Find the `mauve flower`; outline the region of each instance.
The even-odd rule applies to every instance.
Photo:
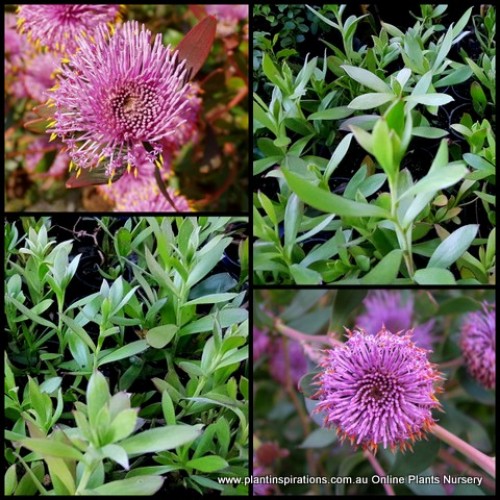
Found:
[[[233,34],[237,29],[239,21],[244,19],[248,20],[249,14],[249,5],[205,5],[206,14],[215,16],[218,20],[217,27],[217,35],[222,38]]]
[[[271,343],[270,339],[266,332],[254,327],[253,330],[253,359],[255,363],[269,350]]]
[[[93,168],[102,162],[109,177],[113,176],[117,169],[136,168],[147,158],[150,164],[154,162],[163,149],[162,141],[175,134],[184,121],[183,114],[194,97],[192,87],[185,82],[186,74],[184,61],[178,62],[177,53],[162,44],[162,34],[156,35],[151,46],[151,32],[134,20],[119,26],[111,38],[107,27],[99,26],[95,35],[95,41],[81,40],[80,50],[73,57],[70,65],[64,65],[52,97],[56,109],[54,126],[48,131],[60,136],[68,147],[70,156],[78,168]],[[146,150],[145,143],[150,144]]]
[[[120,179],[111,184],[98,186],[99,191],[104,194],[105,198],[115,203],[115,211],[150,212],[188,212],[192,210],[189,204],[189,200],[171,188],[167,188],[168,193],[175,203],[175,209],[161,192],[157,184],[154,170],[158,167],[148,162],[144,162],[138,166],[136,172],[125,172]],[[166,162],[161,177],[165,177],[170,169],[168,162]]]
[[[290,377],[293,384],[297,386],[301,378],[308,370],[307,361],[302,348],[299,342],[290,339],[276,338],[273,342],[270,352],[269,366],[269,370],[272,377],[283,385],[287,385],[287,365],[286,356],[288,356],[288,361],[290,373]]]
[[[50,4],[46,5],[20,5],[18,11],[18,23],[21,30],[36,47],[46,47],[51,51],[63,54],[71,54],[77,51],[81,37],[89,38],[95,36],[99,25],[116,21],[119,15],[120,5],[96,5],[88,4],[84,5],[70,4]]]
[[[414,325],[414,305],[413,298],[409,298],[404,302],[403,296],[400,292],[392,291],[379,290],[369,293],[363,302],[365,309],[365,313],[359,316],[356,320],[356,325],[370,334],[374,334],[381,330],[384,325],[389,331],[396,333],[400,331],[413,329],[413,340],[418,346],[429,350],[432,349],[433,338],[432,331],[434,324],[434,319],[420,325]]]
[[[324,426],[335,426],[342,440],[349,439],[352,445],[375,451],[380,443],[385,448],[390,447],[393,451],[398,447],[403,450],[412,442],[423,437],[425,432],[435,423],[430,410],[441,407],[435,396],[436,391],[434,383],[442,377],[427,359],[425,350],[417,347],[411,340],[410,334],[395,334],[383,329],[373,336],[362,331],[348,332],[349,339],[343,346],[328,350],[322,363],[323,371],[318,375],[319,390],[317,394],[320,400],[315,410],[325,414]]]
[[[212,15],[222,20],[229,21],[237,21],[249,18],[249,5],[206,5],[205,8],[208,15]]]
[[[460,344],[467,367],[472,376],[488,389],[494,389],[495,387],[496,361],[495,346],[496,342],[495,338],[496,332],[496,308],[495,304],[484,303],[481,311],[474,312],[467,315],[461,329]]]

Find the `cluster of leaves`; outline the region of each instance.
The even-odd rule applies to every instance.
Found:
[[[164,218],[129,218],[118,223],[113,218],[91,219],[95,231],[74,230],[71,239],[57,243],[53,235],[61,227],[49,218],[25,218],[5,224],[5,296],[6,336],[5,373],[6,458],[6,493],[10,495],[56,494],[149,495],[163,488],[164,492],[187,489],[199,492],[244,493],[243,485],[222,484],[216,479],[247,476],[248,469],[248,397],[247,356],[248,316],[246,305],[248,247],[245,218],[202,217]],[[88,285],[96,276],[100,284],[92,294]],[[238,263],[229,270],[223,261],[228,258]],[[90,247],[80,245],[88,237],[97,244]]]
[[[277,494],[353,495],[384,494],[382,484],[373,484],[370,478],[377,474],[362,450],[355,450],[348,441],[341,443],[335,430],[323,428],[323,416],[313,411],[317,404],[314,398],[318,388],[314,378],[318,371],[317,360],[309,360],[310,372],[301,379],[294,399],[268,375],[268,360],[265,355],[254,367],[254,451],[270,442],[289,453],[275,459],[267,471],[274,476],[321,476],[338,478],[349,477],[353,482],[339,481],[335,484],[298,484],[279,487]],[[434,318],[434,341],[430,359],[444,375],[443,393],[438,396],[444,411],[434,414],[439,424],[483,452],[490,455],[495,449],[495,392],[484,389],[472,378],[464,367],[458,342],[462,321],[467,313],[481,309],[483,301],[495,302],[494,291],[453,290],[429,291],[399,290],[406,298],[413,297],[415,317],[419,325]],[[344,326],[351,329],[356,326],[356,318],[366,310],[362,302],[369,291],[352,289],[339,291],[313,290],[270,290],[254,292],[254,325],[274,336],[282,335],[273,327],[276,316],[289,327],[303,334],[303,338],[328,335],[345,340]],[[379,448],[376,456],[386,474],[399,477],[411,475],[438,476],[445,474],[460,476],[479,473],[452,453],[447,446],[431,435],[426,440],[415,443],[412,452],[395,452]],[[415,482],[402,485],[392,484],[396,495],[478,495],[491,494],[495,488],[495,482],[483,474],[482,485],[457,485],[446,490],[443,484],[419,484]],[[308,355],[313,358],[322,347],[320,339],[309,343]]]
[[[273,53],[277,60],[284,59],[288,60],[299,53],[296,47],[306,42],[306,36],[321,37],[331,29],[326,25],[303,4],[293,4],[289,5],[281,4],[274,5],[270,4],[256,4],[254,8],[253,15],[254,29],[252,34],[253,38],[253,89],[256,93],[260,87],[270,86],[261,71],[261,63],[264,53]],[[329,6],[311,5],[324,15],[330,17]],[[262,88],[265,93],[268,89]]]
[[[253,129],[255,138],[253,174],[258,189],[254,195],[255,283],[294,283],[301,284],[338,283],[421,283],[492,283],[495,279],[495,96],[495,54],[495,8],[473,16],[471,7],[455,23],[445,27],[440,23],[447,6],[421,6],[421,17],[406,31],[384,22],[365,44],[355,50],[356,28],[375,24],[370,15],[343,17],[345,6],[329,6],[336,19],[332,20],[311,8],[315,15],[341,36],[342,44],[324,42],[331,55],[309,59],[307,54],[299,71],[269,50],[262,55],[261,72],[273,86],[270,102],[255,92]],[[483,51],[474,61],[460,44],[473,35]],[[465,29],[472,18],[475,26],[472,32]],[[465,86],[465,96],[457,96]]]
[[[173,173],[168,184],[190,200],[197,211],[246,210],[248,205],[247,185],[248,115],[248,41],[241,22],[232,34],[222,34],[216,39],[208,58],[196,80],[202,91],[202,107],[197,140],[187,144],[177,153],[173,163]],[[19,84],[17,75],[7,75],[5,124],[6,134],[6,161],[5,165],[6,191],[6,211],[13,212],[29,209],[39,211],[108,211],[114,207],[88,180],[88,187],[68,190],[66,185],[69,175],[69,157],[58,156],[64,148],[58,141],[49,143],[45,130],[47,121],[47,110],[41,103],[29,98],[17,98],[11,87]],[[126,5],[122,20],[139,20],[155,33],[163,33],[163,43],[176,47],[188,31],[206,15],[203,6],[149,5]],[[6,12],[15,13],[15,6],[6,6]],[[99,183],[95,174],[94,185]]]

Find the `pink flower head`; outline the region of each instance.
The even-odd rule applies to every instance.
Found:
[[[411,447],[409,443],[421,438],[434,422],[431,409],[441,407],[435,396],[436,389],[434,383],[442,377],[427,359],[425,350],[417,347],[411,340],[411,334],[395,334],[383,329],[373,336],[362,331],[348,332],[350,338],[343,346],[327,351],[318,380],[320,388],[318,394],[320,401],[315,410],[325,413],[324,426],[335,426],[342,440],[348,438],[353,445],[376,451],[378,444],[393,449]]]
[[[239,21],[244,20],[248,20],[249,14],[249,5],[205,5],[206,14],[215,16],[218,20],[217,29],[217,35],[222,38],[233,34],[237,29]]]
[[[150,212],[176,212],[174,208],[161,192],[157,184],[154,170],[158,167],[146,161],[145,161],[138,167],[136,172],[125,172],[121,178],[112,184],[99,186],[99,190],[105,195],[105,197],[115,203],[115,211]],[[192,210],[187,199],[183,196],[177,193],[171,188],[167,188],[168,193],[173,200],[178,212],[187,212]],[[170,169],[169,165],[165,164],[162,178],[165,177]]]
[[[208,15],[212,15],[221,20],[238,22],[240,20],[248,19],[249,15],[249,5],[227,5],[206,5],[205,8]]]
[[[384,327],[394,333],[404,330],[408,330],[413,329],[413,341],[420,347],[427,349],[432,349],[433,337],[431,332],[434,326],[434,319],[420,325],[415,325],[414,320],[414,306],[413,299],[409,298],[404,302],[403,295],[399,292],[393,291],[378,290],[370,293],[364,300],[365,313],[359,316],[356,321],[357,325],[371,335],[375,334]]]
[[[474,312],[467,315],[461,329],[460,344],[467,367],[472,376],[487,388],[490,389],[495,389],[496,363],[495,341],[496,329],[496,309],[495,304],[484,303],[481,311]]]
[[[62,54],[76,52],[81,37],[89,38],[95,36],[98,26],[115,21],[119,15],[120,5],[96,5],[88,4],[84,5],[70,4],[49,4],[47,5],[20,5],[18,11],[18,17],[22,32],[26,33],[29,40],[37,47],[47,47],[50,51]]]
[[[301,378],[308,371],[307,360],[304,354],[302,347],[299,342],[289,339],[278,338],[273,343],[270,354],[269,365],[269,370],[272,377],[283,385],[286,385],[288,381],[287,372],[288,368],[290,371],[289,375],[293,384],[297,386]],[[288,356],[288,365],[287,363]]]
[[[253,358],[254,362],[258,361],[269,349],[271,344],[271,340],[265,331],[263,331],[254,327],[253,330]]]
[[[81,40],[80,50],[73,57],[70,65],[64,65],[60,74],[58,88],[53,91],[52,99],[56,107],[54,127],[48,131],[60,136],[68,148],[70,156],[78,168],[92,168],[103,162],[110,177],[117,169],[136,168],[143,163],[145,155],[151,164],[163,150],[161,142],[174,134],[184,121],[183,114],[193,98],[193,88],[185,82],[186,76],[185,63],[178,61],[177,53],[163,45],[161,34],[156,35],[151,46],[152,33],[143,25],[133,21],[122,24],[110,38],[108,27],[99,26],[92,42],[87,39]]]

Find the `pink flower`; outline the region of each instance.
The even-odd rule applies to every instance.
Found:
[[[63,54],[76,52],[81,38],[90,38],[96,35],[99,25],[113,22],[117,19],[120,8],[119,4],[111,5],[97,5],[88,4],[84,5],[68,4],[45,4],[43,5],[20,5],[18,12],[19,23],[22,31],[36,47],[46,47],[51,51]]]
[[[233,21],[237,22],[240,20],[248,19],[249,15],[249,5],[206,5],[205,8],[208,15],[212,15],[222,20],[227,21]]]
[[[308,371],[307,360],[299,342],[289,339],[278,338],[274,340],[270,351],[269,370],[272,377],[283,385],[287,385],[288,379],[287,368],[290,372],[289,375],[294,386],[297,386],[302,376]],[[287,363],[288,356],[288,365]]]
[[[59,135],[68,147],[70,156],[78,168],[93,168],[102,162],[106,166],[108,175],[112,176],[117,169],[138,168],[146,157],[151,164],[163,150],[162,142],[175,135],[186,119],[183,114],[195,98],[192,87],[185,82],[186,74],[184,62],[179,63],[176,53],[163,45],[161,34],[156,35],[151,46],[151,32],[143,26],[132,20],[117,28],[116,33],[110,37],[107,29],[101,25],[97,30],[94,42],[82,40],[80,49],[72,59],[71,65],[64,65],[59,80],[59,86],[54,92],[52,98],[56,106],[55,125],[48,131]],[[149,143],[149,151],[144,147]]]
[[[413,344],[410,333],[397,335],[383,329],[374,336],[361,331],[349,332],[349,339],[343,346],[327,351],[318,380],[320,388],[318,394],[320,401],[315,410],[325,414],[324,426],[335,426],[342,440],[348,438],[353,445],[373,450],[380,444],[391,449],[411,447],[410,442],[422,438],[434,421],[430,410],[441,407],[435,396],[436,390],[433,384],[441,378],[435,367],[427,360],[427,352]]]
[[[254,363],[260,359],[269,349],[271,344],[271,340],[266,332],[254,327],[253,330],[253,359]]]
[[[108,185],[103,185],[99,186],[100,192],[104,194],[106,198],[115,203],[115,211],[148,212],[176,212],[174,208],[161,192],[157,184],[154,169],[159,168],[145,160],[137,169],[137,174],[133,172],[127,172],[118,180]],[[178,193],[172,188],[166,189],[173,200],[178,212],[187,212],[192,211],[188,199]],[[167,162],[162,173],[165,178],[171,168]]]
[[[401,292],[395,291],[378,290],[370,293],[363,302],[365,309],[365,313],[359,316],[356,321],[357,326],[363,329],[370,334],[375,334],[384,327],[393,333],[396,333],[403,330],[413,330],[413,336],[412,340],[420,347],[427,349],[432,349],[433,338],[432,331],[434,324],[434,319],[420,325],[415,324],[414,302],[411,296],[405,301]]]
[[[490,389],[495,389],[496,363],[496,309],[495,304],[483,303],[483,310],[467,314],[461,330],[460,344],[467,367],[472,376],[487,388]]]

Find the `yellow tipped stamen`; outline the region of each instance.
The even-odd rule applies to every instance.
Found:
[[[129,173],[130,174],[132,166],[131,165],[129,161],[127,164],[127,173]]]
[[[138,171],[137,167],[135,167],[134,172],[134,177],[137,178],[138,176]]]
[[[73,169],[75,165],[74,165],[73,161],[70,161],[69,167],[69,171],[70,173]]]
[[[112,177],[109,177],[108,179],[107,186],[110,187],[112,183]]]
[[[155,160],[155,164],[159,170],[162,170],[162,166],[160,162],[157,160]]]
[[[79,168],[77,169],[76,178],[80,178],[78,177],[80,176],[82,171],[81,168]]]
[[[66,57],[65,57],[61,59],[61,63],[69,64],[70,63],[70,59]]]
[[[98,161],[96,165],[96,167],[103,161],[105,157],[104,156],[100,156]]]
[[[55,120],[51,121],[49,124],[48,122],[47,128],[51,128],[55,126],[58,123],[56,122],[58,121]]]
[[[52,133],[50,137],[49,142],[50,142],[54,141],[57,137],[57,134],[56,133]]]

